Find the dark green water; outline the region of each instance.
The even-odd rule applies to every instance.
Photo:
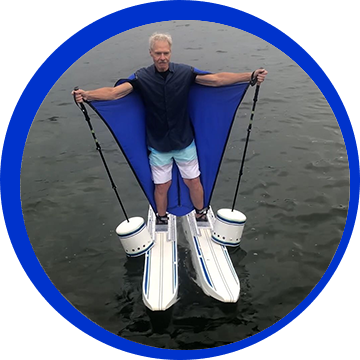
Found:
[[[34,120],[24,151],[21,179],[21,193],[24,217],[29,237],[39,261],[55,286],[80,312],[105,329],[127,339],[153,346],[175,349],[192,349],[218,346],[241,340],[262,331],[289,313],[306,297],[325,272],[339,244],[346,219],[349,196],[349,174],[347,156],[340,129],[328,103],[312,80],[297,64],[276,48],[250,34],[222,25],[191,21],[175,21],[144,26],[123,33],[94,48],[65,72],[45,99]],[[261,89],[243,178],[236,208],[245,213],[248,219],[240,248],[230,253],[241,283],[241,297],[236,305],[222,304],[204,295],[191,279],[193,275],[190,257],[182,231],[178,228],[179,242],[180,299],[169,312],[157,317],[147,311],[141,300],[143,259],[127,259],[114,232],[118,224],[124,220],[83,117],[73,102],[70,92],[77,85],[85,89],[110,86],[119,78],[128,76],[136,70],[151,63],[148,53],[148,35],[157,30],[171,32],[174,42],[172,60],[210,71],[251,71],[263,65],[270,73]],[[214,210],[231,205],[249,118],[253,93],[251,88],[238,111],[212,201]],[[90,112],[96,132],[129,215],[147,217],[147,202],[111,135],[94,113]]]

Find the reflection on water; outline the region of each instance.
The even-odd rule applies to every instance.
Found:
[[[338,124],[325,98],[305,72],[282,52],[257,37],[233,28],[211,23],[191,21],[172,21],[144,26],[115,36],[87,53],[65,72],[46,97],[35,118],[24,151],[21,179],[21,196],[26,227],[36,255],[55,286],[79,311],[108,331],[130,340],[157,347],[175,349],[195,349],[219,346],[241,340],[265,329],[284,317],[306,297],[324,274],[338,246],[346,220],[349,197],[349,175],[346,151]],[[172,61],[190,64],[206,71],[251,71],[263,65],[270,73],[261,89],[236,208],[247,215],[247,222],[240,248],[231,250],[230,254],[241,283],[241,297],[237,304],[223,304],[204,295],[193,280],[195,275],[184,235],[179,227],[179,301],[169,310],[160,314],[151,313],[144,306],[141,295],[143,259],[127,259],[113,230],[124,220],[82,115],[74,105],[70,93],[75,85],[87,89],[112,85],[118,79],[129,75],[137,69],[150,63],[147,47],[147,37],[156,30],[171,32],[174,41]],[[232,203],[251,107],[254,89],[250,89],[237,114],[213,196],[212,205],[215,211]],[[90,111],[92,121],[129,216],[147,216],[148,204],[118,148],[104,124]]]

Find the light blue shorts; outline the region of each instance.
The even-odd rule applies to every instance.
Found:
[[[160,152],[150,147],[149,146],[150,153],[149,157],[153,180],[155,184],[162,184],[167,182],[171,180],[172,176],[172,172],[173,162],[175,161],[179,169],[182,178],[187,179],[192,179],[197,178],[200,174],[199,167],[195,142],[193,141],[189,146],[184,149],[180,150],[175,150],[168,152]]]

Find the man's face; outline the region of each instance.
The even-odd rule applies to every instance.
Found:
[[[155,67],[160,72],[168,71],[171,54],[171,48],[168,42],[166,41],[155,41],[155,42],[152,49],[150,49],[150,54],[153,59]]]

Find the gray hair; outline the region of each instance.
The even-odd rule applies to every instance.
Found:
[[[152,50],[155,42],[158,41],[167,41],[171,48],[172,44],[172,38],[170,34],[165,34],[155,32],[150,36],[149,41],[150,50]]]

